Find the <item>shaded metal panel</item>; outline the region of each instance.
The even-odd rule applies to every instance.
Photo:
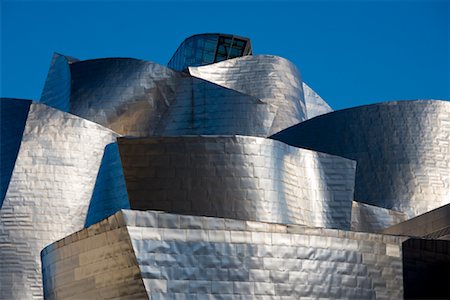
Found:
[[[262,297],[302,299],[307,298],[355,299],[399,299],[403,297],[402,276],[401,243],[406,239],[401,237],[314,228],[292,225],[285,225],[217,218],[179,215],[148,211],[142,212],[125,210],[97,224],[70,236],[46,248],[42,253],[45,269],[48,274],[45,283],[54,282],[58,284],[46,287],[46,291],[52,292],[64,289],[60,283],[65,273],[56,274],[55,270],[66,270],[66,274],[77,274],[81,258],[87,258],[84,248],[76,245],[85,245],[100,255],[95,255],[96,263],[88,272],[82,273],[92,286],[99,276],[100,266],[120,268],[122,261],[113,261],[104,253],[108,239],[96,237],[120,230],[126,226],[146,290],[151,299],[184,299],[213,298],[250,299]],[[66,286],[65,293],[83,293],[89,288],[84,285]],[[111,286],[111,290],[116,291],[124,285]],[[130,267],[135,268],[135,259],[129,261]],[[115,280],[116,276],[108,272],[107,277]]]
[[[32,104],[28,116],[15,166],[0,214],[0,286],[0,299],[42,299],[41,270],[39,252],[44,246],[84,227],[89,204],[105,146],[115,141],[117,134],[96,124],[54,109],[42,104]]]
[[[273,222],[304,224],[321,227],[350,229],[355,165],[354,161],[308,150],[295,148],[279,142],[262,138],[238,136],[150,138],[141,139],[119,138],[118,143],[128,191],[131,208],[141,210],[154,209],[181,213]]]
[[[266,137],[270,134],[273,121],[277,113],[277,107],[267,104],[256,98],[228,89],[221,87],[201,79],[193,78],[182,79],[177,81],[175,91],[175,97],[171,102],[170,107],[162,117],[154,131],[154,135],[165,136],[192,135],[217,135],[236,134],[260,136]]]
[[[408,219],[408,217],[405,213],[387,209],[379,207],[353,201],[352,208],[352,222],[351,231],[357,231],[370,232],[377,233],[391,226],[402,222]]]
[[[45,298],[49,300],[58,299],[148,299],[147,295],[128,233],[121,214],[117,214],[102,222],[91,226],[87,229],[72,235],[70,243],[66,238],[47,247],[41,252],[42,261],[43,286]]]
[[[392,226],[383,230],[383,233],[388,234],[404,235],[424,238],[445,239],[450,240],[450,204],[446,205],[398,224]]]
[[[65,112],[68,112],[70,108],[71,82],[71,77],[69,64],[78,60],[76,59],[56,53],[54,53],[52,59],[45,84],[41,96],[40,103],[56,108]]]
[[[417,239],[408,239],[402,244],[403,258],[404,288],[404,299],[450,299],[450,241]]]
[[[3,201],[8,188],[9,183],[14,167],[22,138],[23,133],[31,102],[30,100],[24,100],[5,98],[0,98],[0,177],[0,208],[2,207]]]
[[[198,67],[189,67],[189,73],[193,76],[207,80],[217,84],[255,97],[268,104],[273,105],[276,109],[276,115],[271,126],[270,132],[273,134],[281,130],[305,120],[306,120],[306,108],[303,93],[303,87],[299,71],[291,62],[281,57],[266,55],[257,55],[231,59],[221,62],[209,65]]]
[[[358,201],[373,205],[405,212],[411,217],[421,214],[450,202],[450,105],[449,101],[418,100],[381,103],[337,111],[306,121],[276,134],[272,138],[297,146],[346,157],[357,161],[355,197]]]
[[[303,89],[307,115],[307,119],[310,119],[319,115],[325,114],[333,111],[333,109],[312,89],[307,84],[303,82]]]
[[[183,76],[182,74],[157,64],[134,59],[96,59],[71,64],[72,84],[72,90],[70,108],[70,112],[109,128],[121,134],[141,136],[146,136],[150,135],[169,106],[174,96],[174,91],[169,82],[165,83],[166,79]]]
[[[166,135],[234,134],[253,135],[266,137],[272,133],[275,117],[280,114],[280,109],[271,103],[264,103],[260,99],[225,88],[201,79],[189,77],[153,63],[130,59],[106,59],[80,62],[71,64],[72,80],[71,113],[95,122],[112,129],[121,134],[137,136]]]
[[[85,228],[100,221],[107,217],[112,215],[121,209],[130,208],[123,172],[118,149],[117,143],[113,143],[106,146],[103,155],[90,202],[85,224]]]

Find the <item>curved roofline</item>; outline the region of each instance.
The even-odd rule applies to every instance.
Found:
[[[244,59],[252,59],[260,57],[273,57],[287,62],[294,66],[299,72],[300,74],[300,71],[298,67],[291,61],[288,59],[281,56],[270,54],[259,54],[255,55],[248,55],[230,58],[225,60],[208,64],[200,66],[189,66],[189,68],[200,68],[210,66],[227,62],[235,60]]]
[[[366,107],[373,106],[386,106],[393,105],[416,102],[447,102],[449,106],[450,104],[450,100],[440,99],[407,99],[403,100],[398,100],[386,101],[378,102],[370,104],[365,104],[357,106],[341,109],[332,111],[306,120],[290,127],[289,128],[293,127],[305,122],[323,117],[325,117],[331,114],[339,113],[351,110],[358,110]],[[279,133],[274,134],[275,135]]]

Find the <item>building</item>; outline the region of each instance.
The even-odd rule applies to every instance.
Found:
[[[99,59],[82,61],[59,54],[54,55],[40,101],[1,98],[0,299],[208,299],[310,299],[314,298],[351,299],[448,298],[450,277],[449,217],[450,185],[450,102],[440,100],[425,100],[389,102],[335,111],[303,81],[297,68],[286,59],[268,55],[253,55],[250,39],[226,34],[202,34],[187,38],[180,46],[166,67],[151,62],[133,59]]]

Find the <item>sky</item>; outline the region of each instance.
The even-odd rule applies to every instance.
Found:
[[[0,57],[1,73],[0,96],[38,100],[44,84],[53,52],[57,52],[84,60],[107,57],[129,57],[147,60],[165,65],[181,42],[191,34],[217,32],[236,34],[251,38],[254,54],[269,54],[281,56],[293,62],[300,70],[303,80],[335,109],[393,100],[422,99],[450,99],[450,31],[449,26],[450,0],[414,0],[378,1],[370,0],[348,1],[206,1],[45,1],[1,0],[1,38]]]

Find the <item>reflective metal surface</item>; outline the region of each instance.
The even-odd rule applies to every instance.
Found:
[[[306,121],[276,134],[272,138],[297,146],[346,157],[357,161],[357,167],[355,187],[355,200],[369,204],[405,212],[411,217],[424,213],[440,206],[450,203],[450,102],[434,100],[418,100],[381,103],[337,111]]]
[[[379,207],[353,201],[351,217],[352,217],[351,224],[352,222],[351,229],[353,231],[358,231],[367,232],[378,233],[387,228],[391,226],[402,222],[408,219],[407,214],[400,212]]]
[[[296,67],[285,59],[270,55],[251,56],[250,40],[218,34],[192,36],[182,44],[168,65],[179,71],[147,61],[117,58],[82,61],[58,54],[53,56],[40,104],[10,99],[1,99],[0,299],[42,299],[44,288],[45,299],[337,299],[399,299],[413,295],[434,296],[425,292],[430,288],[440,292],[448,286],[448,250],[447,241],[409,240],[402,244],[410,236],[445,239],[449,237],[450,169],[450,103],[445,101],[410,101],[376,104],[333,112],[326,102],[302,81]],[[42,285],[39,252],[50,243],[42,252]]]
[[[432,239],[443,239],[450,240],[450,204],[445,205],[436,209],[403,222],[398,222],[392,226],[383,230],[383,233],[390,234],[402,235]]]
[[[271,127],[270,132],[273,134],[281,130],[298,123],[306,119],[306,108],[303,93],[302,81],[298,69],[289,61],[281,57],[268,55],[259,55],[255,56],[248,56],[232,59],[217,63],[199,67],[189,67],[189,73],[193,76],[207,80],[219,85],[253,96],[259,99],[264,103],[272,105],[276,110],[276,114],[271,123]]]
[[[5,98],[0,98],[0,185],[0,209],[2,206],[3,202],[9,183],[14,167],[25,127],[26,120],[31,102],[30,100],[24,100]]]
[[[131,208],[142,210],[150,209],[181,213],[280,223],[291,223],[330,228],[350,229],[355,169],[355,162],[335,156],[289,146],[280,142],[262,138],[239,136],[149,138],[141,139],[119,138],[118,142],[130,201]]]
[[[69,299],[70,294],[89,297],[106,291],[111,295],[120,295],[124,299],[134,299],[145,291],[150,299],[301,299],[305,298],[352,299],[401,299],[403,295],[402,274],[401,243],[407,238],[289,225],[285,225],[217,218],[179,215],[148,211],[142,212],[124,210],[101,222],[49,246],[42,251],[44,282],[47,299]],[[120,248],[124,250],[119,253],[115,252]],[[138,280],[143,279],[143,287]],[[136,266],[140,272],[136,274]]]
[[[319,115],[325,114],[333,111],[333,109],[310,87],[305,83],[303,83],[304,100],[306,105],[307,119],[310,119]]]
[[[98,174],[105,146],[116,141],[117,134],[96,124],[40,104],[31,104],[16,162],[0,213],[0,299],[42,299],[42,291],[40,259],[39,253],[46,245],[83,228],[86,221],[89,205],[97,178],[103,176]],[[116,184],[108,187],[117,193],[121,193],[116,186],[121,182],[115,177]],[[108,203],[109,206],[116,205],[114,212],[121,208],[121,203]],[[92,222],[100,221],[93,216]],[[102,195],[103,199],[108,200],[107,195]]]
[[[71,73],[69,64],[78,61],[78,59],[56,53],[54,53],[52,59],[45,84],[41,96],[41,100],[40,102],[68,113],[70,109],[71,83]]]
[[[60,79],[60,86],[68,85],[67,80],[71,79],[70,107],[69,112],[102,125],[124,135],[140,136],[165,135],[238,134],[260,136],[268,136],[280,129],[296,124],[299,120],[295,111],[297,104],[284,103],[273,100],[266,103],[257,98],[172,70],[160,65],[135,59],[101,59],[70,63],[71,78],[58,76],[54,80],[47,79],[47,85],[52,85]],[[44,93],[41,99],[42,103],[60,108],[62,104],[49,93]]]

